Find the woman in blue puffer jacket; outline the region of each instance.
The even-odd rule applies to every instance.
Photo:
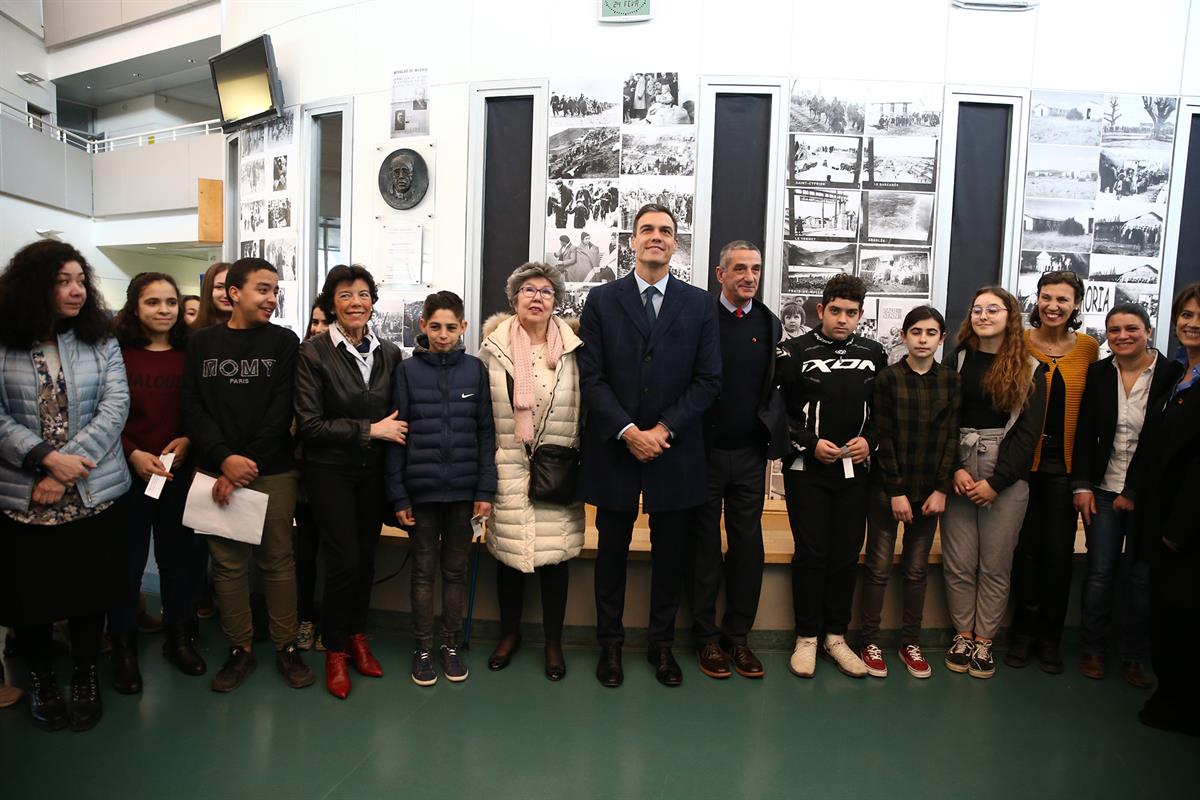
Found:
[[[49,730],[88,730],[98,722],[102,712],[96,668],[105,611],[115,606],[121,597],[125,532],[116,500],[129,489],[130,480],[120,440],[129,408],[129,392],[120,347],[110,335],[108,319],[86,259],[71,245],[49,240],[32,243],[16,253],[0,277],[0,317],[6,321],[0,333],[0,551],[6,555],[0,568],[0,623],[14,628],[30,669],[29,694],[34,722]],[[68,618],[73,669],[69,710],[60,694],[51,667],[51,623]]]

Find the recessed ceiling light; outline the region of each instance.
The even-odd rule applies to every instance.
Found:
[[[156,246],[152,246],[148,245],[147,247],[146,245],[146,249],[151,250],[156,250],[157,248]]]
[[[195,63],[195,59],[193,58],[188,58],[187,61],[188,64],[193,64]]]
[[[93,87],[91,85],[87,85],[85,88],[89,90],[91,90]]]
[[[133,72],[132,75],[134,77],[140,77],[140,73],[138,72]]]

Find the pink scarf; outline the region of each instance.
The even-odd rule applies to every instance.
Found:
[[[514,370],[513,408],[515,423],[515,436],[521,443],[530,444],[534,441],[534,431],[532,411],[535,403],[532,346],[529,335],[519,324],[517,317],[513,316],[510,325],[510,340]],[[556,321],[552,318],[547,330],[546,362],[549,369],[555,369],[563,352],[563,340]]]

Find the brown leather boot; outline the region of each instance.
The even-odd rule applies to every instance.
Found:
[[[1091,654],[1085,654],[1081,656],[1078,668],[1081,675],[1090,679],[1097,680],[1102,680],[1105,676],[1105,662],[1103,658],[1097,655]]]

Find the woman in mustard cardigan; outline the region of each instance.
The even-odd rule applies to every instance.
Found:
[[[1061,674],[1063,663],[1059,647],[1069,599],[1077,517],[1069,481],[1075,432],[1088,367],[1098,359],[1098,343],[1090,336],[1078,332],[1084,288],[1082,279],[1072,271],[1047,272],[1038,280],[1036,301],[1025,336],[1029,352],[1046,366],[1046,411],[1041,440],[1035,452],[1027,510],[1015,553],[1012,581],[1015,607],[1010,646],[1004,663],[1017,668],[1027,665],[1035,649],[1044,673]]]

